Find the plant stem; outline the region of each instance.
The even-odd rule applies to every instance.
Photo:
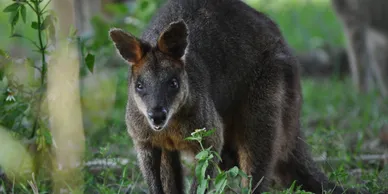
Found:
[[[26,4],[37,14],[38,14],[37,10],[27,1],[26,0]]]
[[[38,102],[38,107],[32,131],[30,138],[34,138],[38,125],[38,123],[41,111],[41,105],[43,97],[45,85],[45,79],[47,68],[45,52],[46,48],[43,44],[42,36],[42,32],[41,28],[42,24],[41,17],[40,2],[38,1],[34,1],[35,8],[37,17],[38,30],[39,48],[38,48],[41,54],[42,66],[40,70],[41,76],[41,85],[39,89],[38,88],[38,92],[40,92]]]
[[[198,141],[202,150],[205,150],[202,144],[201,140],[199,141]]]
[[[49,0],[46,4],[41,11],[42,13],[43,15],[43,13],[47,7],[51,2],[53,0]]]

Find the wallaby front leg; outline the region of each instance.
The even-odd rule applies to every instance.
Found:
[[[184,194],[183,181],[182,166],[180,162],[180,155],[179,151],[173,151],[165,150],[165,148],[162,152],[161,169],[161,179],[165,193],[172,194]]]
[[[139,164],[144,178],[149,188],[149,193],[152,194],[164,194],[163,189],[163,188],[160,176],[161,156],[161,150],[162,149],[153,147],[149,144],[136,144],[136,149],[138,153],[137,157],[138,157]]]

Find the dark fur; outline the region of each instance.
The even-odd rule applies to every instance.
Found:
[[[211,129],[216,127],[216,134],[204,140],[204,147],[212,146],[215,150],[222,153],[224,169],[236,164],[248,174],[253,175],[253,186],[264,176],[264,180],[254,193],[267,191],[270,180],[275,179],[286,188],[295,180],[307,190],[318,193],[322,193],[322,188],[326,190],[334,189],[335,193],[342,193],[343,189],[328,181],[327,177],[314,164],[300,132],[300,124],[299,119],[302,101],[298,62],[292,54],[276,24],[262,13],[258,12],[239,0],[187,0],[175,1],[169,0],[154,17],[140,39],[152,49],[145,53],[135,54],[135,58],[142,56],[139,61],[132,63],[129,81],[129,93],[126,118],[129,133],[134,140],[141,169],[151,193],[183,193],[183,188],[181,175],[182,171],[179,159],[179,151],[186,151],[196,154],[199,150],[198,143],[184,141],[195,129],[202,128]],[[152,121],[147,120],[146,112],[152,111],[154,106],[165,107],[169,115],[172,110],[174,114],[160,131],[152,130]],[[182,87],[179,92],[174,93],[165,85],[172,74],[177,76]],[[134,89],[139,80],[144,82],[144,89],[141,94]],[[118,45],[126,41],[115,42],[120,54],[125,56],[134,55],[135,51],[123,50],[131,54],[123,54]],[[182,47],[177,45],[184,45],[188,39],[188,47],[184,49],[186,54],[182,57]],[[110,36],[123,35],[120,31],[113,29]],[[191,186],[191,194],[196,191],[196,180]],[[212,175],[215,169],[211,168],[206,173]],[[133,39],[133,35],[125,34],[128,39]],[[167,34],[175,34],[174,39]],[[181,26],[176,28],[170,25]]]

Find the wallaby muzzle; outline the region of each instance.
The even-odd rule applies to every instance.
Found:
[[[155,107],[157,108],[153,108],[149,111],[147,113],[148,118],[153,129],[158,131],[162,129],[164,126],[166,122],[167,116],[167,111],[165,108],[161,107]]]

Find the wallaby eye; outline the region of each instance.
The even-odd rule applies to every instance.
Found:
[[[179,88],[179,85],[177,79],[173,78],[170,82],[170,87],[175,89]]]
[[[135,86],[136,88],[136,90],[141,91],[144,89],[143,85],[139,82],[137,82]]]

